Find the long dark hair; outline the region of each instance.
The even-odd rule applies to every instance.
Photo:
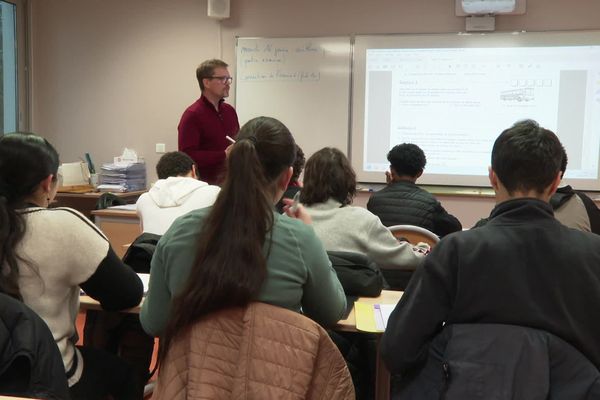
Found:
[[[326,202],[330,198],[334,199],[343,205],[347,205],[351,204],[356,193],[356,176],[346,156],[338,148],[325,147],[312,155],[306,163],[304,174],[303,187],[300,193],[300,200],[303,204],[310,205]]]
[[[258,117],[247,122],[241,129],[227,159],[227,173],[220,192],[204,224],[199,238],[197,255],[187,280],[187,284],[173,300],[169,322],[161,339],[160,362],[164,361],[168,349],[174,338],[207,314],[226,308],[244,306],[256,299],[266,277],[266,259],[263,250],[268,232],[272,229],[274,218],[273,206],[277,180],[281,173],[293,164],[295,155],[295,142],[289,130],[278,120],[266,117]]]
[[[58,154],[51,144],[43,138],[32,134],[24,133],[14,133],[0,136],[0,266],[6,268],[0,278],[0,291],[18,299],[22,300],[17,280],[19,275],[18,262],[20,261],[32,268],[25,260],[16,253],[16,248],[25,235],[26,227],[23,217],[17,210],[25,206],[25,199],[34,192],[42,180],[53,174],[55,180],[59,162]]]

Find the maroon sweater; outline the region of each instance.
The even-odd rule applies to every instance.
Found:
[[[224,151],[230,143],[224,136],[235,137],[239,130],[239,123],[235,109],[221,99],[218,112],[206,97],[202,97],[186,109],[181,118],[178,128],[178,149],[191,157],[197,165],[200,179],[211,184],[216,184],[220,182],[224,168],[225,155]]]

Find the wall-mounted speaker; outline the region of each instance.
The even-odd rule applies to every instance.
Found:
[[[208,17],[218,19],[225,19],[230,17],[230,0],[208,0],[208,12],[207,10]]]

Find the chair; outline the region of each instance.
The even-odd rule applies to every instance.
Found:
[[[173,341],[160,368],[156,388],[152,398],[173,400],[220,399],[308,399],[349,400],[355,398],[353,384],[347,367],[339,351],[329,337],[326,331],[315,322],[300,314],[280,307],[254,302],[247,306],[220,310],[205,317],[188,329]]]
[[[0,393],[13,396],[21,396],[50,399],[69,399],[67,380],[60,352],[50,330],[43,320],[23,303],[0,292]]]
[[[440,241],[439,237],[434,233],[424,228],[412,225],[396,225],[388,227],[388,228],[395,237],[400,240],[405,240],[412,244],[416,244],[420,242],[427,243],[432,248]]]
[[[432,248],[440,241],[439,237],[432,232],[424,228],[412,225],[396,225],[388,227],[388,230],[400,241],[406,241],[414,245],[418,244],[420,242],[426,243]],[[413,271],[393,269],[386,269],[382,268],[381,270],[385,279],[393,291],[394,290],[405,290],[412,276]]]
[[[405,400],[430,400],[443,398],[449,400],[494,399],[505,399],[518,400],[541,399],[567,400],[575,399],[588,400],[600,398],[600,372],[584,355],[568,343],[548,332],[521,326],[488,323],[490,324],[449,324],[430,342],[428,358],[421,370],[403,373],[407,380],[400,383],[401,390],[394,394]]]
[[[118,312],[108,312],[101,310],[87,310],[86,319],[84,330],[84,346],[100,349],[116,354],[131,365],[136,371],[139,376],[140,385],[145,384],[156,371],[150,369],[155,342],[154,338],[146,334],[140,324],[138,315]],[[151,259],[157,244],[161,236],[149,233],[143,233],[128,247],[127,251],[123,257],[123,261],[138,273],[149,273]]]

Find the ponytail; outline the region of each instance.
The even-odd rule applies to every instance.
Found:
[[[58,167],[58,153],[44,138],[31,134],[12,133],[0,137],[0,267],[2,267],[2,274],[0,278],[0,291],[20,300],[22,299],[18,285],[19,269],[19,263],[28,266],[37,272],[25,259],[16,253],[16,249],[26,233],[26,226],[23,216],[16,210],[25,207],[25,199],[34,192],[42,180],[51,174],[56,176]]]
[[[3,268],[0,280],[0,291],[21,301],[22,299],[18,285],[18,264],[19,258],[15,252],[16,245],[22,240],[25,233],[25,226],[22,215],[16,212],[9,204],[6,195],[0,192],[0,264]]]
[[[161,342],[159,362],[163,362],[171,342],[176,336],[204,316],[219,310],[234,307],[242,307],[257,299],[267,274],[267,261],[263,250],[274,223],[274,199],[277,180],[281,173],[292,165],[295,157],[295,144],[290,132],[281,122],[271,118],[261,117],[252,120],[243,126],[227,159],[227,173],[221,190],[209,214],[203,224],[199,239],[196,259],[187,280],[187,284],[173,300],[171,316]]]

